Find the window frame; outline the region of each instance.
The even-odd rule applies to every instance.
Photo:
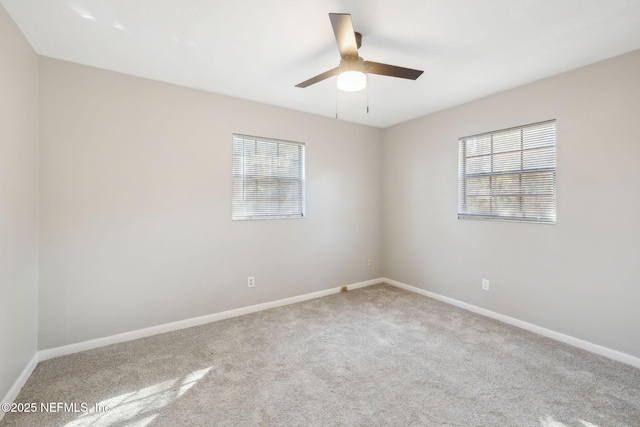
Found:
[[[458,138],[458,219],[535,223],[554,225],[557,220],[557,121],[553,119],[544,121]],[[496,137],[509,141],[520,133],[520,149],[510,149],[496,149],[493,142]],[[504,165],[494,168],[495,159],[499,156],[505,157],[516,154],[520,156],[520,167],[514,167],[514,160],[502,161]],[[486,143],[486,137],[490,142],[489,152],[480,150],[473,154],[468,154],[469,146],[472,142],[476,144]],[[479,171],[469,172],[475,168],[469,165],[471,159],[486,160],[490,161],[490,171],[486,171],[487,163],[483,164]],[[489,209],[477,207],[483,204],[480,200],[473,209],[469,209],[469,199],[474,197],[483,198],[489,201]],[[472,194],[474,179],[476,184],[475,190],[485,184],[487,178],[489,183],[489,194]],[[535,132],[539,129],[540,135],[535,135],[528,139],[530,146],[525,148],[525,131]],[[496,183],[498,190],[494,192],[494,181],[510,188],[511,192],[504,192]],[[538,201],[525,206],[524,201],[528,198],[532,200],[537,197]],[[513,190],[514,176],[517,177],[517,189]],[[530,155],[525,163],[525,153]],[[479,184],[484,177],[485,183]],[[494,203],[503,207],[494,207]],[[517,199],[517,206],[512,202]],[[512,200],[505,203],[506,198]],[[528,162],[530,167],[524,166]]]
[[[301,142],[262,137],[236,133],[232,133],[232,221],[283,219],[301,219],[306,217],[306,192],[305,167],[306,145]],[[297,148],[298,155],[294,164],[298,168],[295,175],[282,175],[273,169],[279,170],[284,157],[279,154],[282,146]],[[248,171],[246,150],[245,143],[254,144],[255,148],[253,159],[258,161],[262,155],[258,154],[258,144],[265,146],[276,144],[275,155],[270,156],[260,164],[254,163],[252,170]],[[297,183],[296,197],[288,198],[280,197],[289,190],[285,184]],[[263,187],[264,193],[276,193],[278,197],[264,196],[258,196],[260,182],[264,183]],[[284,209],[283,204],[284,200],[296,202],[292,209]],[[238,157],[236,144],[242,143],[242,155]],[[252,192],[245,192],[248,181],[254,187]],[[274,149],[266,149],[266,153],[273,154]],[[267,173],[259,173],[260,169],[267,170]],[[279,205],[278,209],[273,209],[275,205]],[[239,193],[239,187],[243,193]],[[251,205],[254,209],[248,209]],[[275,160],[276,166],[272,165]]]

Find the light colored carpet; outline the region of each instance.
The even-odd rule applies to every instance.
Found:
[[[88,412],[65,412],[7,413],[0,426],[309,426],[530,426],[547,427],[640,426],[640,370],[392,286],[381,284],[314,300],[41,362],[15,402],[28,403],[54,402],[87,404]],[[109,405],[110,412],[94,412],[94,404]]]

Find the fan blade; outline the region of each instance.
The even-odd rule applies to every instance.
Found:
[[[416,80],[423,72],[422,70],[418,70],[385,64],[374,62],[369,61],[365,61],[365,69],[367,73],[376,74],[393,77],[403,78],[407,79]]]
[[[346,14],[330,13],[329,15],[337,43],[341,58],[350,57],[358,58],[358,50],[356,38],[352,23],[351,14]]]
[[[338,67],[335,68],[330,70],[323,73],[303,82],[296,85],[295,87],[305,88],[311,85],[319,82],[333,76],[337,74],[339,69]]]

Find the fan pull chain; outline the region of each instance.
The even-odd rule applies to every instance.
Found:
[[[365,74],[366,78],[366,82],[367,98],[367,104],[366,109],[368,115],[369,112],[369,89],[368,74]]]

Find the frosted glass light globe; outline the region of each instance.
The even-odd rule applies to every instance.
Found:
[[[339,74],[337,78],[337,86],[339,90],[350,92],[354,92],[362,90],[366,87],[366,76],[364,72],[358,71],[346,71]]]

